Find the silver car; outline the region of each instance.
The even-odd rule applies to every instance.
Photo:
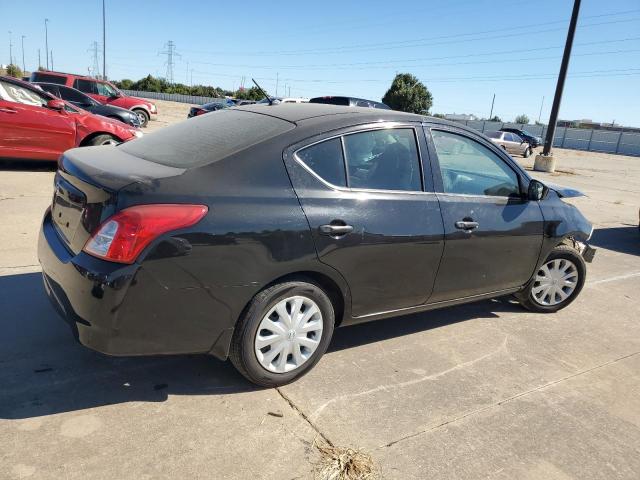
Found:
[[[530,156],[532,152],[532,148],[529,143],[518,135],[514,133],[499,131],[495,132],[485,132],[485,135],[493,142],[499,145],[509,153],[521,155],[526,158]]]

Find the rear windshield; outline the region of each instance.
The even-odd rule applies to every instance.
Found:
[[[59,84],[64,85],[66,82],[66,77],[55,75],[48,74],[40,72],[33,72],[31,75],[30,81],[35,82],[45,82]]]
[[[328,104],[345,106],[349,106],[350,104],[349,98],[345,97],[319,97],[317,98],[312,98],[308,103]]]
[[[152,162],[179,168],[189,168],[212,163],[239,152],[251,146],[277,136],[294,128],[294,124],[274,117],[233,109],[222,109],[206,115],[198,116],[165,128],[156,133],[149,134],[139,139],[122,144],[119,148],[128,153]]]

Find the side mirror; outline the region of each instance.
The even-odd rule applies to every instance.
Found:
[[[543,200],[547,196],[548,192],[548,187],[538,180],[532,179],[529,184],[528,191],[528,196],[529,200],[538,201]]]
[[[61,100],[56,99],[52,99],[47,102],[46,106],[50,109],[60,111],[64,110],[65,106],[65,103]]]

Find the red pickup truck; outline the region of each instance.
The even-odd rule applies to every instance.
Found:
[[[74,88],[90,96],[99,102],[106,105],[113,105],[133,111],[138,115],[142,127],[146,126],[152,115],[157,114],[157,110],[156,105],[148,100],[136,97],[129,96],[125,94],[108,81],[96,79],[92,77],[52,71],[44,70],[31,73],[30,82],[41,82],[54,83]]]

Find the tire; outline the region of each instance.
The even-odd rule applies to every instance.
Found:
[[[522,306],[531,311],[539,313],[552,313],[566,307],[577,298],[583,288],[586,277],[586,263],[578,251],[567,245],[558,245],[550,254],[537,272],[527,288],[517,296]],[[567,268],[571,263],[574,268],[575,277],[564,277],[568,281],[575,278],[575,284],[567,297],[558,301],[561,293],[553,293],[557,286],[550,286],[548,297],[540,298],[544,293],[545,286],[549,283],[538,279],[552,278],[553,268],[549,266],[555,261],[560,271],[566,267],[567,275],[571,275],[571,269]],[[571,287],[558,284],[565,295]],[[544,267],[548,268],[549,275],[544,271]]]
[[[140,127],[146,127],[149,121],[150,117],[148,113],[145,110],[141,109],[133,109],[135,110],[131,110],[138,116],[140,120]]]
[[[89,141],[87,143],[88,146],[115,145],[121,143],[121,141],[115,137],[111,135],[107,134],[102,134],[94,137]]]
[[[523,153],[523,157],[526,158],[527,158],[532,154],[532,150],[531,147],[528,147]]]
[[[327,294],[316,284],[304,281],[292,281],[274,285],[257,294],[253,299],[236,325],[230,348],[230,360],[237,370],[252,383],[265,387],[274,387],[287,384],[306,374],[319,360],[325,352],[333,334],[335,319],[334,308]],[[281,314],[273,310],[284,305],[287,313],[294,309],[297,301],[305,303],[299,309],[298,319],[303,320],[306,313],[315,312],[316,308],[319,314],[313,313],[309,319],[297,328],[287,330],[288,326]],[[285,328],[280,334],[270,327],[273,323]],[[312,350],[298,341],[308,344],[318,343]],[[269,341],[274,342],[259,349],[259,346]],[[273,353],[277,348],[279,352],[274,358]],[[317,331],[319,318],[321,331]],[[271,324],[265,324],[270,319],[274,319]],[[302,332],[311,328],[315,331]],[[284,369],[277,371],[284,363]],[[294,350],[299,354],[294,357]],[[281,354],[286,351],[286,357]]]

